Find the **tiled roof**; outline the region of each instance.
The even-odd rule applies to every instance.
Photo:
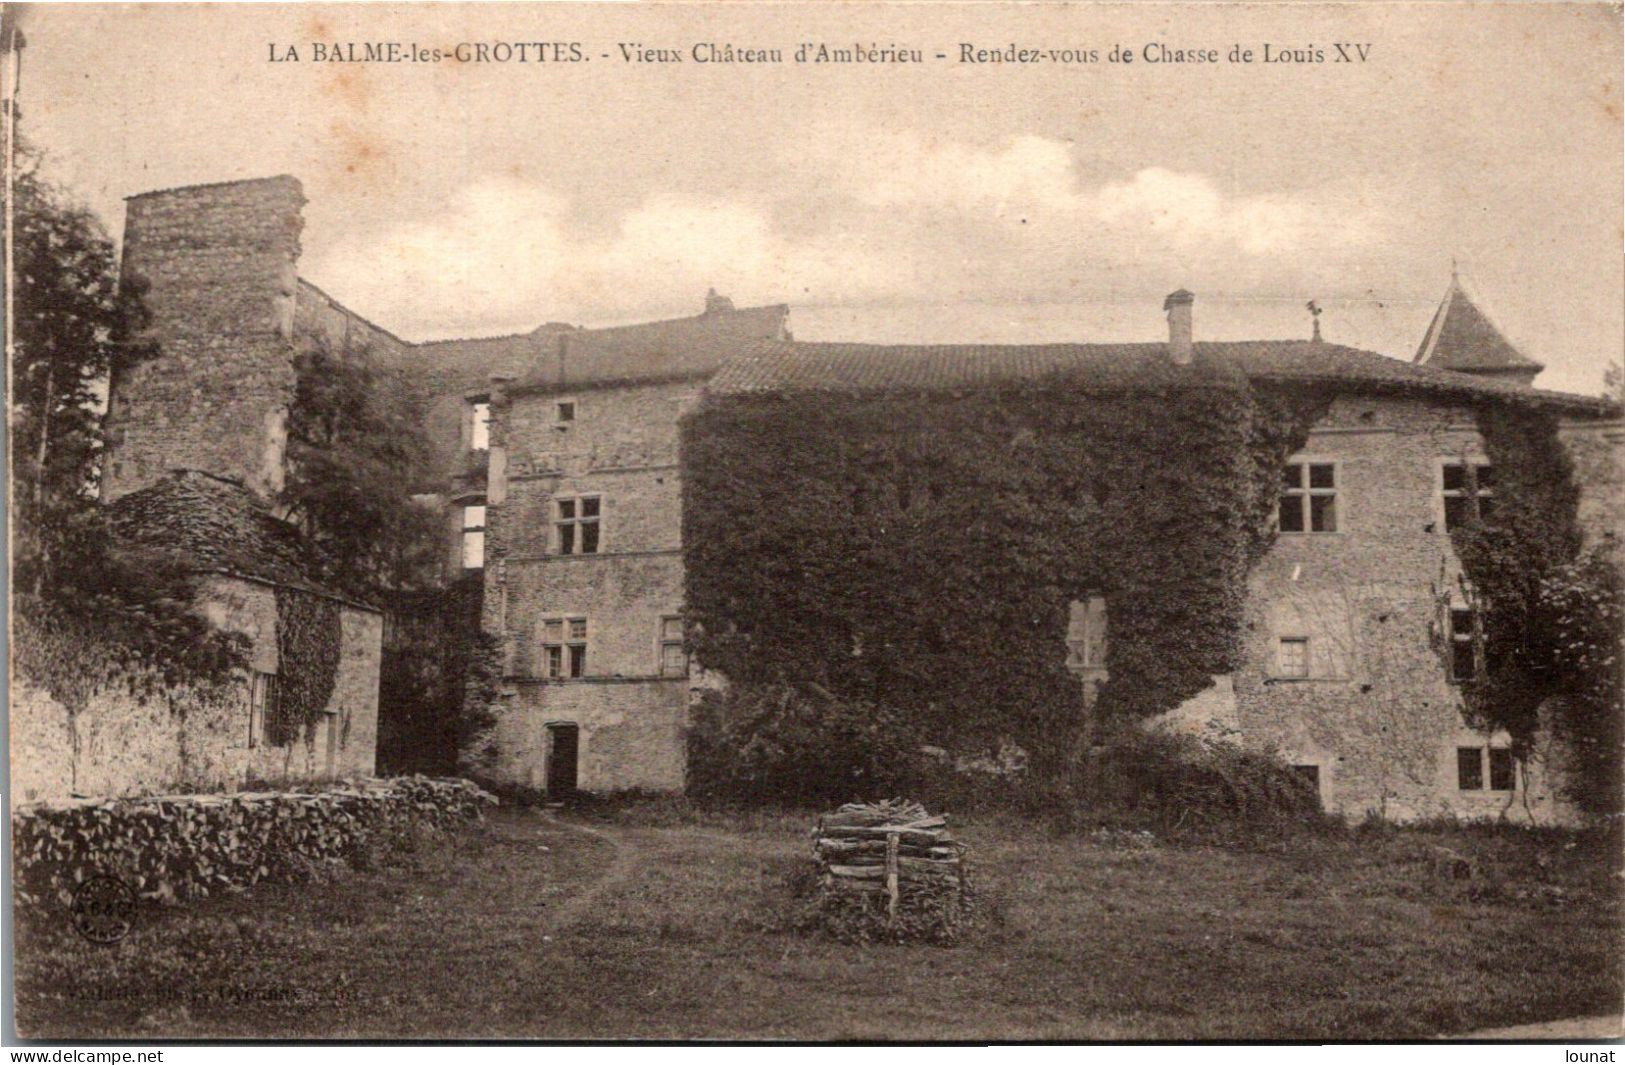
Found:
[[[708,374],[750,341],[785,337],[788,306],[783,304],[741,309],[722,309],[691,317],[603,328],[577,328],[552,322],[528,333],[494,337],[433,341],[412,345],[402,357],[403,367],[421,382],[426,395],[448,395],[486,388],[494,375],[514,379],[513,390],[545,390],[642,380],[656,380]]]
[[[550,352],[556,349],[558,332],[537,331],[530,333],[494,337],[435,341],[414,345],[403,355],[403,367],[421,381],[427,395],[449,395],[488,387],[493,376],[524,378]]]
[[[984,387],[1035,380],[1057,373],[1082,373],[1105,386],[1128,385],[1166,364],[1167,348],[1163,343],[1014,345],[878,345],[835,343],[763,342],[743,350],[711,379],[708,390],[719,395],[805,391],[929,391]],[[1324,383],[1366,390],[1421,392],[1464,397],[1524,397],[1567,409],[1599,414],[1617,413],[1617,407],[1602,399],[1533,389],[1521,385],[1412,364],[1360,349],[1314,341],[1196,342],[1195,357],[1199,362],[1234,368],[1252,379]]]
[[[154,484],[123,496],[109,505],[108,512],[114,528],[131,543],[161,547],[186,557],[197,571],[218,573],[313,591],[359,606],[366,606],[311,579],[315,568],[308,546],[295,527],[274,517],[240,484],[196,470],[178,470]]]
[[[657,380],[710,374],[730,357],[752,342],[785,338],[786,304],[750,308],[717,310],[691,317],[600,329],[587,329],[557,334],[553,350],[543,355],[514,387],[513,391],[552,390],[643,380]]]
[[[1449,288],[1425,335],[1414,362],[1442,369],[1481,373],[1503,371],[1539,371],[1543,366],[1525,355],[1509,342],[1465,291],[1459,278],[1453,276]]]

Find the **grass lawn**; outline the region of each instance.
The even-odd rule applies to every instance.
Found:
[[[132,935],[112,947],[85,943],[60,921],[20,920],[16,942],[17,1030],[27,1037],[621,1038],[1083,1040],[1399,1038],[1619,1011],[1622,999],[1617,880],[1600,844],[1540,833],[1422,830],[1301,840],[1253,851],[1195,846],[1113,847],[1009,817],[956,822],[984,883],[1001,899],[1004,920],[961,947],[853,947],[776,931],[787,902],[784,880],[806,856],[810,816],[754,815],[741,824],[717,816],[666,823],[649,814],[558,823],[531,811],[502,809],[481,829],[375,869],[296,887],[264,887],[179,908],[145,910]],[[1478,866],[1468,881],[1441,876],[1436,846],[1451,846]]]

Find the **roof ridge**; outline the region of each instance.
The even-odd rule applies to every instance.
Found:
[[[292,182],[302,188],[302,183],[295,175],[284,173],[268,176],[182,184],[144,191],[123,197],[127,201],[175,192],[277,182]]]
[[[780,311],[789,314],[790,304],[781,302],[717,311],[705,312],[695,315],[603,326],[573,326],[548,335],[578,336],[608,333],[618,331],[669,325],[678,323],[720,319],[729,316],[740,316],[763,311]],[[535,340],[548,326],[566,324],[550,321],[529,330],[485,336],[468,336],[419,341],[402,341],[409,347],[420,348],[432,345],[520,339]]]

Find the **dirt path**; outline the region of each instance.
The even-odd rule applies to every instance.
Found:
[[[626,882],[642,861],[642,849],[625,835],[615,834],[577,823],[561,820],[550,812],[540,811],[537,819],[548,827],[582,835],[602,841],[611,848],[611,860],[604,872],[583,891],[562,901],[549,915],[549,929],[556,933],[563,930],[576,921],[601,898]]]
[[[1554,1040],[1619,1040],[1625,1032],[1625,1025],[1619,1015],[1598,1016],[1573,1018],[1527,1025],[1481,1030],[1443,1037],[1454,1040],[1496,1040],[1519,1041]]]

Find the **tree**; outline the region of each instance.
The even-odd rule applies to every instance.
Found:
[[[113,246],[99,220],[39,173],[37,154],[23,152],[15,179],[15,345],[11,358],[10,445],[12,485],[14,579],[22,590],[43,592],[65,553],[84,550],[100,453],[99,413],[108,375],[121,356],[119,343],[134,303],[119,298]]]
[[[363,346],[336,349],[323,337],[308,337],[296,359],[297,383],[288,423],[288,477],[281,499],[288,517],[300,527],[316,549],[327,582],[363,597],[379,592],[426,587],[437,577],[438,514],[413,499],[428,463],[429,446],[407,389],[391,369],[377,367]]]
[[[189,609],[193,574],[183,558],[121,543],[111,535],[96,497],[102,450],[100,419],[110,376],[153,352],[149,345],[128,343],[146,322],[138,289],[119,289],[113,246],[98,218],[41,174],[39,154],[23,149],[14,175],[15,341],[10,363],[10,454],[14,604],[35,646],[20,638],[16,659],[72,706],[71,690],[82,686],[85,659],[105,651],[116,661],[154,666],[170,677],[218,677],[240,659],[240,641],[214,632]]]

